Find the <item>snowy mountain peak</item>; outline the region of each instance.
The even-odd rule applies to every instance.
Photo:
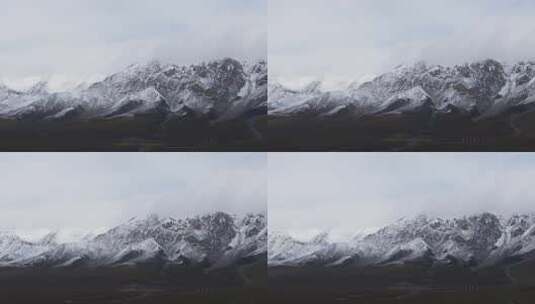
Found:
[[[107,118],[150,114],[167,115],[182,117],[204,117],[210,120],[231,120],[265,108],[267,103],[267,65],[261,61],[249,66],[230,58],[195,65],[181,66],[154,61],[131,65],[124,69],[90,85],[82,86],[68,92],[51,94],[47,92],[45,83],[39,83],[30,90],[17,93],[0,89],[0,118],[62,119],[82,119]]]
[[[402,75],[418,73],[422,73],[427,71],[431,68],[433,68],[434,67],[429,67],[427,63],[424,61],[418,61],[413,64],[404,64],[396,66],[391,73],[388,73],[381,76],[378,76],[384,78]]]
[[[319,234],[315,236],[314,236],[310,242],[316,244],[324,244],[328,243],[329,238],[329,234],[328,232],[324,232]]]
[[[25,91],[28,94],[32,95],[47,94],[48,92],[48,82],[44,81],[40,81],[38,82]]]
[[[73,262],[89,266],[103,266],[108,265],[150,263],[193,264],[201,263],[219,267],[231,265],[243,258],[265,254],[267,238],[266,222],[263,215],[250,215],[243,217],[235,217],[222,212],[182,219],[162,218],[154,214],[141,218],[135,218],[97,235],[84,237],[74,242],[59,242],[54,232],[37,242],[28,242],[13,234],[0,234],[0,265],[21,267],[34,265],[49,266],[73,265]]]
[[[331,116],[339,112],[334,109],[350,105],[355,117],[388,113],[403,114],[407,112],[422,111],[439,113],[448,112],[454,109],[466,115],[485,118],[497,115],[517,105],[535,103],[535,65],[531,62],[520,62],[510,66],[491,59],[447,67],[419,62],[412,65],[403,65],[358,85],[352,85],[345,91],[316,93],[312,96],[311,91],[294,92],[277,86],[274,94],[269,96],[270,115],[300,115]]]
[[[304,93],[309,93],[307,94],[320,92],[321,87],[323,82],[316,80],[307,85],[302,91]]]
[[[57,243],[58,232],[51,232],[47,234],[39,241],[39,244],[44,245],[52,245]]]
[[[376,231],[347,242],[336,243],[313,240],[309,242],[299,242],[284,234],[269,234],[268,260],[271,265],[300,265],[310,263],[318,263],[326,265],[335,264],[343,260],[345,264],[350,260],[364,265],[371,264],[418,262],[432,263],[459,263],[465,265],[484,265],[496,263],[510,257],[520,257],[530,253],[535,253],[535,215],[517,215],[506,218],[501,218],[491,213],[481,213],[476,215],[454,218],[431,218],[424,215],[399,220]]]

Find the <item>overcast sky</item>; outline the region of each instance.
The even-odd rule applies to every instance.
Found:
[[[421,60],[438,64],[448,65],[489,58],[510,62],[535,58],[535,21],[535,1],[529,0],[403,0],[269,0],[269,50],[270,72],[272,79],[295,88],[316,79],[323,80],[327,88],[336,88],[350,81],[360,81],[387,71],[400,64],[409,64]]]
[[[10,85],[21,88],[41,79],[49,80],[51,88],[59,90],[80,81],[91,81],[133,63],[158,59],[179,64],[187,64],[227,57],[249,60],[266,59],[267,37],[267,0],[102,0],[1,0],[0,25],[0,79]]]
[[[198,215],[214,211],[223,211],[240,215],[251,212],[266,212],[266,155],[261,153],[168,153],[51,153],[1,153],[0,158],[0,182],[2,189],[0,196],[0,230],[36,230],[43,229],[56,230],[97,229],[114,226],[135,216],[144,217],[152,213],[179,218],[190,215]]]
[[[476,214],[482,212],[492,212],[508,216],[514,213],[535,212],[535,189],[532,184],[535,179],[535,154],[497,153],[462,153],[458,154],[434,153],[281,153],[268,155],[268,208],[270,229],[289,233],[297,237],[306,239],[321,231],[331,231],[334,237],[347,237],[370,228],[379,228],[403,217],[412,217],[422,214],[433,216],[450,217]]]

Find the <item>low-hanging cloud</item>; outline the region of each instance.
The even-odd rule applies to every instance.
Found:
[[[24,87],[39,79],[49,80],[53,89],[62,89],[82,81],[92,81],[133,63],[156,59],[179,64],[191,64],[226,57],[248,60],[264,59],[267,55],[267,0],[156,0],[152,1],[136,0],[82,0],[78,1],[62,0],[41,1],[37,0],[3,0],[0,17],[0,79],[10,85]]]
[[[138,153],[96,153],[35,153],[8,153],[0,155],[0,182],[2,189],[0,204],[0,230],[36,230],[40,229],[57,230],[89,230],[116,225],[134,216],[143,217],[153,213],[163,216],[183,217],[221,211],[239,215],[247,213],[264,213],[266,209],[266,158],[264,154],[204,153]]]
[[[452,217],[469,215],[485,212],[491,212],[506,216],[517,213],[535,213],[535,192],[531,183],[535,178],[535,155],[508,153],[478,153],[472,154],[458,153],[296,153],[269,154],[268,163],[268,208],[270,229],[289,232],[297,236],[308,237],[321,231],[330,231],[336,236],[351,236],[366,229],[382,227],[404,217],[412,217],[422,214],[431,216]]]
[[[535,59],[535,40],[531,39],[535,33],[535,24],[532,20],[535,13],[535,2],[527,0],[504,1],[498,0],[438,0],[434,1],[418,0],[397,1],[381,0],[299,0],[293,1],[271,0],[269,12],[269,35],[270,74],[273,79],[294,87],[301,86],[314,79],[323,80],[327,86],[335,87],[374,76],[387,71],[400,64],[410,64],[422,60],[434,64],[451,65],[489,58],[507,62]]]

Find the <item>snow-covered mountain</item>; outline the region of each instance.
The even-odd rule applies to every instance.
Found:
[[[422,62],[409,66],[401,66],[370,81],[357,85],[353,84],[344,90],[326,92],[319,89],[320,85],[315,82],[303,90],[290,90],[276,83],[270,84],[268,108],[269,114],[275,116],[292,116],[297,115],[330,116],[343,112],[357,116],[364,115],[397,114],[424,110],[439,113],[447,113],[454,111],[481,118],[497,115],[511,109],[535,105],[535,62],[521,62],[510,66],[491,59],[477,62],[450,67],[428,65]]]
[[[268,243],[268,262],[270,266],[288,265],[292,266],[316,264],[325,265],[341,265],[345,264],[366,265],[419,262],[432,264],[439,263],[454,263],[459,265],[476,266],[490,265],[512,259],[524,257],[535,253],[535,215],[517,215],[506,218],[487,213],[467,217],[446,219],[423,216],[402,220],[371,233],[359,236],[348,242],[338,243],[329,241],[327,235],[323,234],[309,242],[302,242],[282,233],[270,233]]]
[[[265,215],[259,214],[238,217],[219,212],[212,214],[183,219],[163,218],[153,215],[140,219],[134,218],[123,224],[97,235],[89,235],[76,242],[59,242],[55,233],[49,234],[39,241],[29,242],[13,233],[0,233],[0,266],[20,267],[31,266],[72,266],[77,265],[98,266],[153,263],[187,265],[200,265],[214,267],[230,265],[240,260],[265,254],[267,249],[267,233]]]
[[[22,119],[63,119],[72,118],[83,119],[121,117],[155,113],[165,115],[201,117],[212,120],[228,120],[256,113],[266,113],[267,101],[267,62],[261,61],[251,64],[243,63],[233,59],[226,59],[190,66],[179,66],[171,64],[165,64],[155,61],[145,64],[132,65],[127,68],[100,81],[89,85],[82,85],[69,92],[52,93],[48,91],[46,83],[41,82],[26,91],[15,91],[0,83],[0,117]]]
[[[289,236],[279,232],[270,232],[268,239],[268,258],[269,264],[273,266],[282,265],[326,264],[334,263],[339,259],[350,255],[351,249],[348,244],[328,242],[328,234],[323,233],[315,237],[309,242],[298,241]]]

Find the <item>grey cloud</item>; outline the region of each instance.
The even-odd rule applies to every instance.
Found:
[[[214,211],[223,211],[240,215],[266,211],[266,159],[264,154],[202,153],[139,154],[133,153],[104,153],[100,154],[78,153],[9,153],[0,155],[0,164],[2,191],[0,202],[0,229],[92,229],[111,226],[135,216],[145,216],[150,213],[178,217],[202,214]]]
[[[0,12],[0,80],[17,85],[27,78],[38,77],[52,80],[56,86],[61,87],[59,80],[69,79],[73,82],[86,80],[97,75],[105,75],[132,63],[157,59],[180,64],[189,64],[224,57],[232,57],[245,60],[266,59],[267,41],[267,17],[266,0],[239,1],[221,0],[190,1],[184,0],[127,1],[81,0],[77,1],[55,0],[48,1],[26,0],[4,0],[2,6],[9,8]]]
[[[321,230],[329,230],[336,234],[347,235],[369,228],[377,228],[403,217],[410,217],[422,214],[447,217],[469,215],[481,212],[493,212],[505,215],[534,211],[535,193],[530,185],[535,176],[535,157],[530,154],[500,153],[492,154],[404,153],[283,153],[269,155],[268,199],[270,229],[286,231],[301,235],[309,235]]]
[[[434,1],[416,0],[401,1],[375,0],[352,1],[348,0],[300,0],[294,1],[274,0],[270,2],[269,33],[270,75],[275,79],[295,85],[302,84],[311,79],[320,79],[332,84],[339,82],[357,80],[385,72],[400,64],[408,64],[422,60],[435,64],[449,65],[489,58],[510,62],[534,59],[535,43],[531,38],[535,32],[535,26],[532,21],[535,10],[535,3],[526,0],[512,1],[483,1],[438,0]]]

